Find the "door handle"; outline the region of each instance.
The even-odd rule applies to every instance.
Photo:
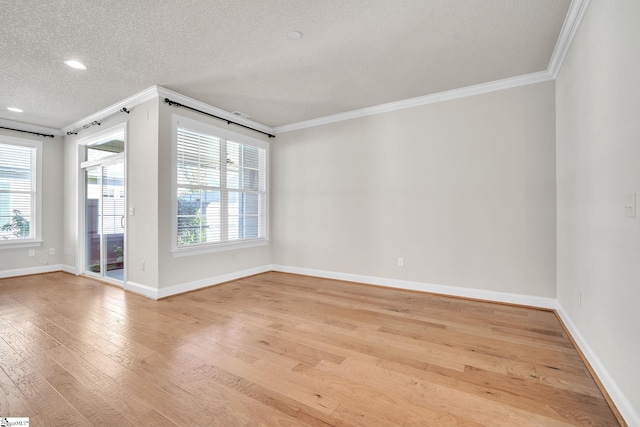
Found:
[[[124,223],[125,216],[123,216],[125,215],[121,216],[121,227],[124,229],[125,228]]]

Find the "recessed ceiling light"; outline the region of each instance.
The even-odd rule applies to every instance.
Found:
[[[72,68],[82,70],[86,70],[87,68],[86,66],[78,61],[74,60],[67,60],[63,62],[68,66]]]
[[[23,111],[23,110],[18,108],[12,107],[8,107],[7,110],[18,113],[22,113]]]
[[[298,40],[302,38],[302,33],[301,33],[297,31],[293,31],[293,32],[288,33],[288,38],[291,40]]]

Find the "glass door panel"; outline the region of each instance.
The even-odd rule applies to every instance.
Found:
[[[123,280],[124,266],[124,236],[125,206],[124,165],[121,161],[120,163],[111,164],[102,168],[102,204],[104,263],[105,267],[104,271],[106,276],[121,281]]]
[[[122,282],[124,277],[124,246],[125,196],[124,165],[123,161],[105,165],[99,164],[85,169],[86,183],[85,217],[86,231],[86,262],[85,269],[87,273],[110,278]]]
[[[86,187],[85,191],[86,197],[85,206],[86,242],[85,246],[86,250],[86,263],[85,268],[87,272],[100,275],[102,271],[101,242],[101,231],[102,193],[102,167],[98,167],[85,170],[86,182]]]

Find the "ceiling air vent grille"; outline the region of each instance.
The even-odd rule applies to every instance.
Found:
[[[248,115],[238,111],[235,111],[231,113],[233,114],[233,115],[247,119],[251,116]]]

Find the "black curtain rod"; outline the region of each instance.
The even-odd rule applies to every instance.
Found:
[[[13,131],[31,134],[38,136],[54,138],[54,135],[52,134],[47,134],[30,131],[18,129],[7,127],[0,126],[0,129],[4,129]]]
[[[67,132],[67,135],[77,135],[79,131],[83,130],[95,125],[101,125],[101,122],[106,120],[122,112],[128,114],[131,112],[125,107],[124,107],[119,110],[103,118],[99,121],[97,121],[97,120],[75,129]]]
[[[275,135],[262,131],[228,119],[214,115],[204,111],[191,107],[185,105],[171,100],[165,97],[164,102],[169,104],[171,106],[181,107],[196,112],[227,122],[227,124],[234,124],[268,136],[270,138],[274,138]]]

